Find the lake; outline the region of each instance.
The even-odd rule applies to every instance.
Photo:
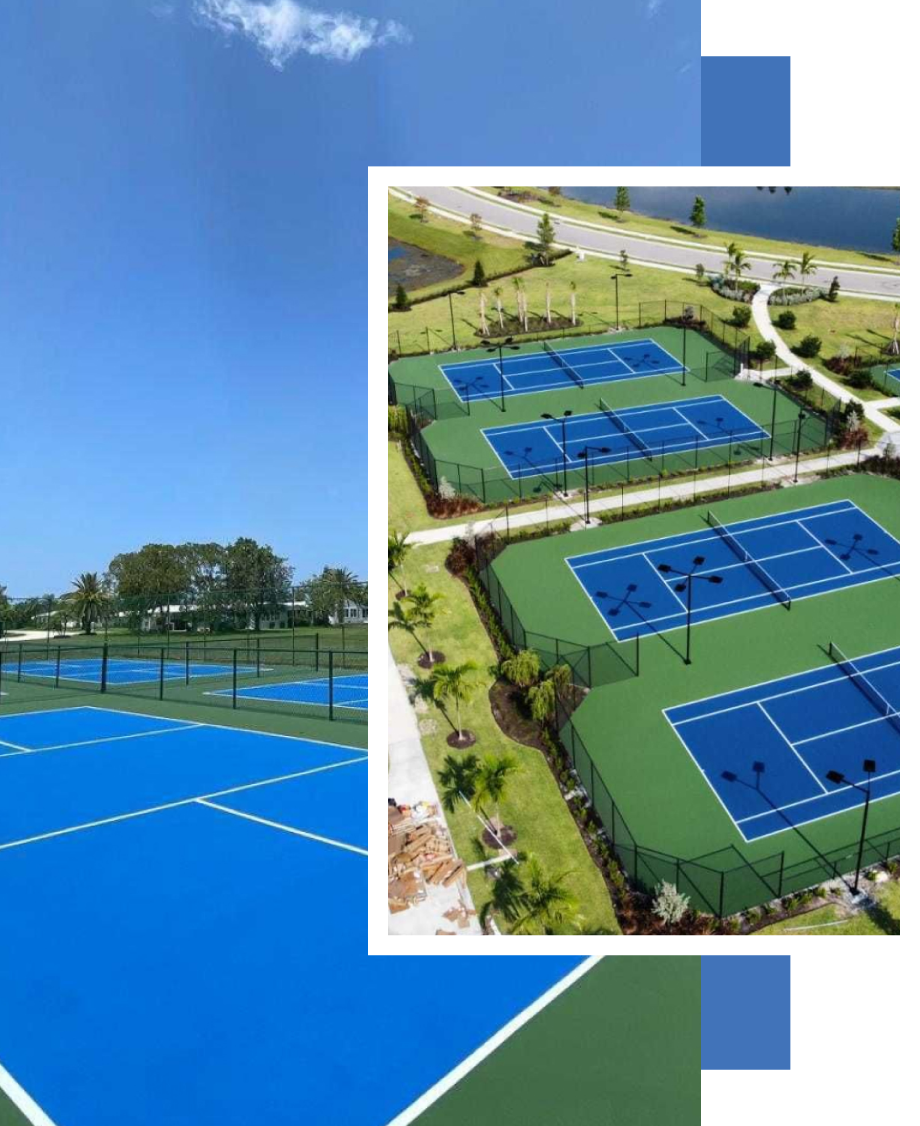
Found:
[[[776,239],[880,253],[891,252],[891,235],[900,213],[900,192],[896,189],[805,187],[788,188],[724,187],[629,187],[632,211],[687,224],[695,196],[700,195],[705,199],[707,226],[711,229],[755,235]],[[564,187],[563,193],[578,200],[612,206],[617,188],[594,187]]]

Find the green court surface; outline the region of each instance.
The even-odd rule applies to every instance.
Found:
[[[607,957],[510,1037],[416,1119],[419,1126],[465,1126],[478,1121],[493,1121],[509,1126],[569,1126],[573,1123],[628,1123],[632,1126],[690,1126],[700,1121],[701,987],[699,959],[691,957]]]
[[[799,404],[780,392],[775,398],[770,386],[733,380],[733,354],[699,333],[686,332],[687,373],[623,379],[579,387],[562,378],[566,386],[551,390],[505,396],[504,411],[497,396],[462,405],[438,366],[493,358],[482,350],[403,359],[389,366],[396,401],[414,405],[420,417],[437,417],[420,431],[413,442],[431,481],[474,496],[485,503],[500,503],[541,496],[554,489],[583,487],[585,472],[571,456],[564,481],[560,463],[554,470],[513,480],[483,433],[483,429],[537,422],[545,411],[557,417],[570,410],[573,418],[598,412],[601,397],[614,410],[720,396],[774,436],[751,439],[674,452],[658,452],[648,459],[637,448],[628,459],[606,464],[596,456],[590,470],[591,485],[615,484],[663,473],[683,473],[793,453],[796,446]],[[680,361],[684,353],[683,330],[671,327],[553,341],[564,357],[568,348],[582,349],[609,344],[627,345],[630,339],[653,339]],[[798,445],[802,452],[820,449],[826,442],[825,420],[810,413],[802,424]],[[541,345],[526,344],[513,356],[541,353]],[[621,436],[611,424],[610,437],[619,446]]]
[[[854,808],[746,843],[667,721],[663,709],[829,665],[827,646],[832,639],[848,654],[870,654],[899,644],[899,579],[892,577],[795,601],[790,611],[779,605],[702,622],[692,629],[692,665],[683,664],[684,632],[679,628],[641,638],[639,676],[630,674],[637,643],[611,644],[611,631],[566,564],[567,557],[699,529],[706,512],[697,507],[512,545],[495,558],[491,571],[500,584],[506,627],[513,604],[517,629],[547,636],[541,645],[552,655],[551,638],[564,638],[563,652],[590,645],[594,660],[619,652],[602,670],[562,734],[582,780],[630,876],[653,888],[661,879],[676,880],[701,909],[729,914],[830,878],[836,862],[854,861],[862,811]],[[718,503],[718,514],[724,523],[848,499],[897,538],[899,522],[899,483],[859,474]],[[881,859],[884,847],[896,854],[899,798],[893,795],[870,805],[868,862]],[[699,863],[676,865],[675,858]]]
[[[900,396],[900,360],[896,359],[889,363],[876,365],[871,370],[872,379],[876,386],[891,397]]]

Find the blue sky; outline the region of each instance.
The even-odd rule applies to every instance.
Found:
[[[5,0],[0,7],[0,361],[0,578],[15,595],[62,587],[80,569],[102,569],[113,554],[153,540],[230,539],[245,532],[274,545],[304,573],[329,561],[366,573],[366,171],[368,164],[649,162],[698,160],[699,17],[694,5],[670,1],[620,0],[599,18],[596,2],[570,0],[564,10],[472,0],[461,5],[407,0],[356,0],[351,16],[289,0],[79,0]]]

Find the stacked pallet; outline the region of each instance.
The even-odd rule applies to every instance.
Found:
[[[407,807],[390,804],[388,808],[389,835],[388,850],[389,874],[388,894],[391,913],[402,911],[426,898],[426,885],[449,887],[458,881],[465,881],[465,869],[463,864],[453,853],[446,827],[433,815],[437,813],[426,803],[417,807]]]

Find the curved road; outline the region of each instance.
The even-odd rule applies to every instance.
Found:
[[[559,216],[553,216],[558,243],[583,249],[587,252],[615,256],[623,249],[638,263],[692,271],[699,261],[711,272],[719,272],[724,262],[723,251],[659,242],[611,230],[591,228]],[[394,190],[427,197],[434,208],[454,213],[466,219],[473,210],[481,215],[485,225],[502,227],[529,238],[534,236],[539,217],[503,201],[472,193],[458,187],[405,187]],[[870,269],[849,270],[844,267],[820,267],[810,280],[826,288],[836,274],[844,292],[854,295],[879,296],[892,300],[899,300],[899,274],[874,272]],[[772,281],[773,261],[752,257],[749,276],[761,281]]]

